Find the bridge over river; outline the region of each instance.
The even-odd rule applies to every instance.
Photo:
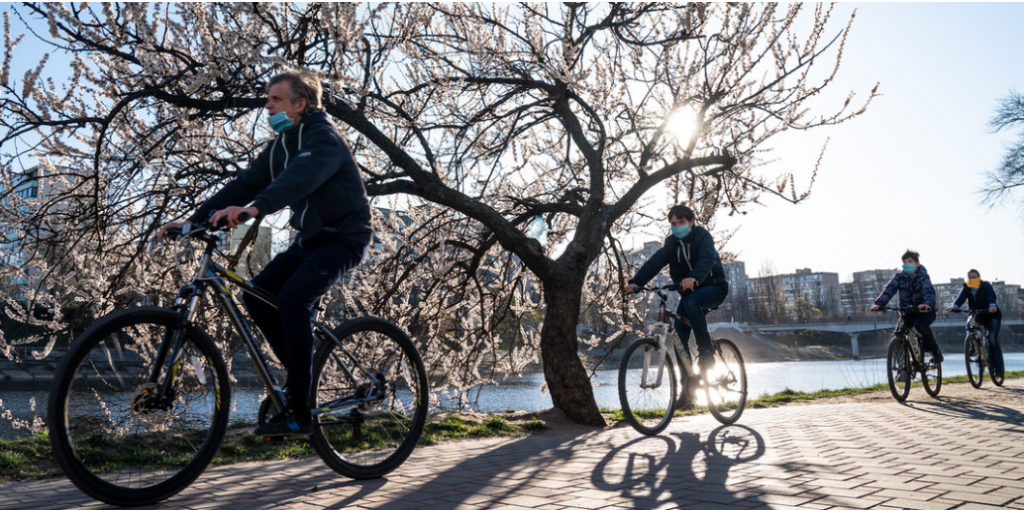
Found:
[[[895,325],[895,316],[880,316],[878,321],[846,321],[815,323],[791,323],[772,325],[742,325],[741,330],[748,332],[768,332],[801,331],[808,330],[846,333],[850,337],[853,356],[859,358],[858,336],[862,333],[881,330],[891,330]],[[932,324],[932,328],[945,327],[952,327],[963,328],[965,324],[964,316],[946,318],[944,314]],[[1024,319],[1003,319],[1001,322],[1002,326],[1017,325],[1024,325]]]

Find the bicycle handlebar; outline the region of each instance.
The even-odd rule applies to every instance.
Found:
[[[954,313],[966,313],[973,314],[989,312],[989,309],[973,309],[963,310],[956,308],[948,311]]]
[[[228,229],[229,223],[228,219],[225,215],[215,225],[207,221],[195,223],[187,223],[181,228],[175,228],[169,229],[165,235],[171,240],[175,240],[186,237],[193,237],[205,232],[214,232]],[[251,218],[248,213],[243,212],[238,215],[239,222],[243,222],[247,221]],[[210,216],[217,212],[213,211]]]

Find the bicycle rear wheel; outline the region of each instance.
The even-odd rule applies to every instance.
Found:
[[[418,351],[405,333],[392,323],[372,317],[363,317],[345,323],[333,332],[339,343],[325,335],[316,353],[313,370],[312,406],[314,411],[312,441],[314,448],[327,465],[342,475],[357,479],[378,478],[399,467],[412,452],[422,433],[428,408],[429,389],[425,369]],[[319,409],[331,409],[317,415]]]
[[[674,410],[674,402],[677,391],[677,381],[671,355],[664,355],[657,339],[645,338],[632,343],[626,350],[619,368],[618,385],[620,404],[625,421],[640,433],[647,435],[656,435],[667,427],[671,420]],[[664,356],[664,366],[659,365]]]
[[[921,374],[922,380],[926,393],[933,397],[937,397],[941,389],[942,381],[942,369],[941,364],[935,363],[932,354],[927,354],[927,361],[923,361],[923,366],[921,369]]]
[[[747,383],[744,363],[740,352],[734,343],[726,339],[717,339],[715,343],[715,366],[710,374],[700,374],[704,381],[709,411],[721,423],[727,425],[735,423],[743,413],[745,406],[747,394]]]
[[[178,331],[179,314],[171,310],[150,307],[121,311],[104,317],[79,336],[61,360],[54,385],[49,394],[47,415],[52,449],[56,459],[71,481],[85,493],[103,502],[121,506],[145,505],[163,500],[181,491],[197,478],[213,458],[225,433],[228,421],[230,396],[226,364],[211,338],[197,328]],[[154,383],[148,381],[161,340],[172,341],[176,332],[182,336],[182,349],[177,359],[164,359]],[[160,394],[169,373],[172,378],[168,393]]]
[[[900,402],[904,402],[908,396],[911,384],[912,374],[910,367],[910,357],[905,340],[897,337],[893,337],[890,342],[887,352],[887,377],[890,390],[893,397]]]
[[[984,362],[979,340],[978,336],[974,334],[970,334],[965,338],[964,351],[967,374],[971,385],[975,388],[979,388],[982,386],[984,373]]]
[[[1005,367],[1001,346],[997,343],[990,343],[989,360],[989,372],[990,378],[995,385],[1001,387],[1005,381],[1004,367]]]

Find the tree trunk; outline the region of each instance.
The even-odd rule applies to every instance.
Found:
[[[576,332],[580,313],[582,290],[585,271],[580,274],[563,274],[543,280],[543,284],[547,306],[541,337],[541,353],[545,376],[554,407],[563,411],[569,419],[581,425],[605,426],[605,422],[595,402],[592,385],[585,368],[578,355],[578,340]]]

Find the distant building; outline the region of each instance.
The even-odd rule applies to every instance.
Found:
[[[47,203],[55,197],[57,192],[67,188],[67,176],[56,176],[47,173],[46,168],[38,165],[13,175],[11,181],[11,193],[6,192],[4,184],[0,181],[0,207],[4,207],[6,218],[0,218],[0,266],[12,265],[22,268],[28,259],[25,243],[27,239],[47,238],[48,233],[62,226],[48,223],[39,224],[31,222],[33,209]],[[21,286],[29,284],[35,273],[34,268],[29,267],[24,269],[23,274],[3,283],[10,285]],[[14,203],[20,204],[17,209],[10,206]]]
[[[790,314],[795,302],[799,299],[805,300],[819,310],[824,317],[835,316],[843,313],[841,290],[837,273],[814,271],[808,268],[802,268],[791,274],[769,275],[749,279],[750,300],[752,312],[757,320],[776,322],[794,319]]]
[[[841,296],[842,308],[847,315],[864,315],[868,313],[875,300],[882,292],[895,273],[896,269],[876,269],[852,273],[852,281],[841,285]],[[892,302],[893,307],[898,304],[898,295]]]

